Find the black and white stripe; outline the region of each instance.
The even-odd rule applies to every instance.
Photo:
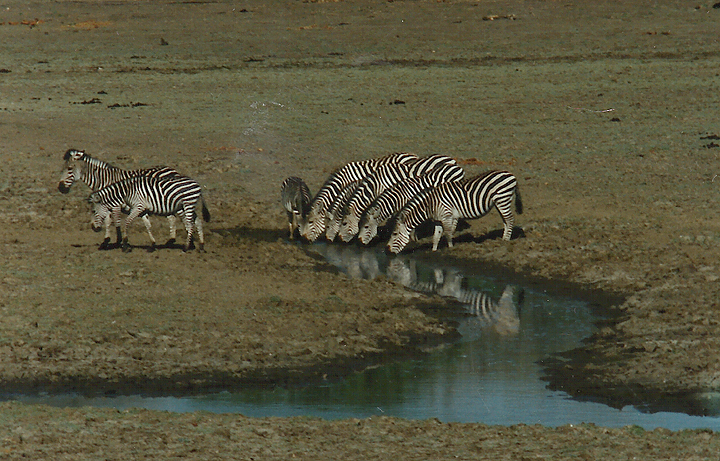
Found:
[[[380,194],[409,178],[419,177],[446,166],[456,166],[456,161],[450,157],[443,155],[432,155],[409,162],[407,165],[388,165],[377,170],[372,175],[368,176],[360,186],[348,205],[339,234],[343,241],[348,242],[358,233],[360,219],[367,209]]]
[[[99,229],[103,224],[107,226],[110,218],[116,227],[121,226],[123,251],[129,251],[127,227],[135,218],[148,214],[168,216],[182,211],[187,235],[185,251],[189,250],[192,243],[193,229],[197,230],[200,251],[204,251],[204,236],[198,207],[202,204],[202,217],[206,222],[210,222],[210,215],[202,196],[202,189],[196,181],[186,177],[159,178],[140,176],[114,183],[91,194],[88,200],[94,207],[93,229]],[[129,214],[121,224],[121,210],[124,206],[130,209]],[[148,229],[149,235],[154,249],[156,241]]]
[[[504,223],[503,240],[510,240],[514,223],[514,216],[512,212],[512,200],[514,195],[517,213],[522,214],[522,204],[517,187],[517,180],[511,173],[504,171],[491,171],[477,177],[459,182],[445,183],[435,188],[426,190],[410,201],[400,213],[387,247],[390,252],[395,253],[402,251],[409,241],[411,231],[427,220],[436,221],[435,232],[433,238],[433,251],[437,250],[440,238],[444,234],[448,241],[448,246],[452,247],[452,237],[459,219],[474,219],[482,217],[494,206],[498,209]]]
[[[311,194],[307,185],[301,178],[295,177],[288,177],[283,182],[281,186],[281,203],[286,212],[288,217],[289,235],[290,240],[294,238],[295,230],[299,228],[300,224],[306,216],[310,206],[311,198]]]
[[[309,241],[315,241],[325,230],[327,213],[332,204],[340,194],[351,182],[364,179],[379,167],[386,164],[395,163],[407,163],[416,159],[417,155],[406,153],[396,153],[384,157],[349,163],[332,174],[318,192],[311,204],[311,208],[305,221],[301,234]]]
[[[464,178],[464,170],[459,166],[452,164],[442,164],[428,173],[415,178],[406,179],[380,194],[376,200],[370,205],[362,216],[359,224],[358,239],[364,244],[368,245],[377,234],[378,226],[382,225],[401,210],[407,202],[426,189],[439,186],[441,183],[459,181]]]
[[[160,166],[146,169],[130,170],[121,169],[101,160],[94,158],[82,151],[70,148],[64,155],[65,166],[58,187],[59,191],[64,194],[69,193],[74,182],[78,180],[83,182],[94,192],[117,182],[134,177],[145,176],[159,178],[168,178],[181,176],[176,170],[170,167]],[[170,243],[175,241],[176,233],[175,216],[167,216],[170,230]],[[110,238],[109,225],[106,229],[105,240],[101,246],[102,250],[109,247]],[[151,225],[148,216],[142,216],[143,222],[149,232]],[[120,243],[120,235],[118,234],[116,243]]]
[[[362,181],[354,181],[344,188],[328,210],[327,216],[325,233],[327,240],[333,242],[341,227],[342,221],[346,211],[348,203],[354,195]]]
[[[349,242],[357,234],[360,218],[370,204],[383,192],[409,177],[409,168],[407,165],[400,164],[396,165],[386,165],[379,168],[374,172],[363,180],[349,201],[346,208],[339,231],[339,235],[342,241]]]

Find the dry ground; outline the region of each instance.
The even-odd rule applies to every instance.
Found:
[[[619,323],[604,328],[565,362],[547,362],[550,386],[623,405],[659,397],[713,396],[720,386],[718,266],[720,161],[718,10],[707,2],[444,2],[58,2],[7,2],[0,11],[0,156],[0,250],[5,263],[0,271],[0,378],[6,388],[39,389],[70,387],[99,392],[137,387],[172,392],[263,382],[295,381],[342,373],[387,357],[414,354],[454,335],[452,329],[420,308],[441,301],[409,293],[387,281],[351,281],[300,249],[284,243],[285,219],[278,202],[278,186],[287,175],[301,175],[316,192],[331,170],[349,161],[396,152],[447,153],[464,162],[470,175],[491,168],[510,169],[520,180],[526,211],[519,221],[525,236],[509,243],[490,238],[501,224],[495,214],[473,224],[453,250],[443,249],[435,256],[500,271],[553,289],[618,294]],[[534,427],[501,428],[386,419],[331,422],[303,419],[251,419],[229,416],[54,409],[4,403],[0,451],[12,458],[78,459],[78,450],[88,458],[334,458],[493,459],[568,458],[603,459],[609,455],[658,459],[708,459],[717,453],[718,436],[714,433]],[[166,163],[203,183],[213,216],[205,255],[168,249],[149,254],[140,247],[148,242],[139,226],[132,229],[133,253],[96,251],[99,236],[89,231],[88,188],[78,183],[67,197],[57,193],[62,155],[70,146],[129,169]],[[164,238],[165,223],[155,220],[156,235]]]

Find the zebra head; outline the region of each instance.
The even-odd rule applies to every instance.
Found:
[[[71,187],[76,179],[80,177],[81,173],[81,169],[84,164],[85,152],[73,149],[69,149],[64,155],[65,166],[64,167],[62,176],[58,185],[58,189],[61,193],[65,194],[69,193]]]
[[[319,207],[313,207],[308,214],[301,229],[301,235],[311,242],[314,242],[322,233],[326,227],[326,220],[325,211],[320,209]]]
[[[340,230],[341,224],[342,215],[340,210],[336,210],[336,213],[329,212],[327,216],[325,229],[325,233],[327,240],[331,241],[335,241],[334,240]]]
[[[94,232],[98,232],[105,228],[109,227],[109,222],[111,218],[111,209],[107,204],[103,203],[98,193],[91,193],[87,200],[93,206],[93,217],[91,221],[91,226]]]
[[[392,253],[400,253],[409,242],[411,230],[407,227],[406,223],[401,220],[398,220],[387,244],[387,250]]]
[[[349,211],[346,215],[343,220],[339,231],[339,235],[343,242],[349,242],[354,236],[358,234],[359,228],[359,216],[353,211]]]
[[[378,225],[377,221],[375,217],[369,214],[367,214],[362,220],[359,226],[358,238],[364,245],[368,245],[377,234]]]

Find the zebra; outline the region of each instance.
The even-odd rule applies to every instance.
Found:
[[[361,180],[383,165],[393,163],[407,163],[417,159],[416,155],[408,153],[395,153],[384,157],[349,163],[332,174],[326,181],[312,201],[311,208],[303,225],[302,236],[311,242],[315,241],[325,230],[328,209],[346,186],[353,181]]]
[[[292,176],[285,179],[281,186],[281,202],[288,216],[289,238],[294,239],[295,230],[298,229],[302,221],[309,210],[309,206],[311,199],[311,193],[306,183],[300,178]]]
[[[127,227],[135,218],[148,214],[167,216],[182,211],[187,235],[184,251],[188,251],[192,244],[193,228],[197,229],[199,251],[204,251],[204,237],[201,220],[197,208],[202,204],[202,217],[206,222],[210,222],[210,214],[205,203],[200,185],[189,177],[158,178],[145,176],[138,176],[117,182],[90,194],[88,201],[93,205],[94,215],[92,226],[98,232],[103,224],[107,226],[110,218],[117,228],[121,225],[122,245],[123,252],[131,251],[128,241]],[[126,219],[120,223],[120,214],[123,207],[129,208],[130,212]],[[151,252],[155,249],[155,240],[148,228],[148,233],[152,242]]]
[[[332,242],[335,238],[340,230],[342,222],[348,203],[355,193],[362,181],[357,180],[352,182],[342,190],[339,196],[337,197],[328,210],[327,215],[325,234],[327,240]]]
[[[339,234],[343,242],[348,242],[359,232],[359,222],[362,215],[370,205],[381,193],[408,178],[421,176],[441,166],[456,165],[456,161],[450,157],[443,155],[432,155],[427,157],[415,160],[406,165],[387,165],[377,170],[372,175],[368,176],[348,204]]]
[[[464,177],[464,171],[459,165],[445,164],[424,175],[414,178],[409,178],[401,182],[379,195],[362,216],[359,225],[358,239],[365,245],[369,244],[377,234],[378,226],[384,223],[401,210],[409,200],[424,190],[448,182],[461,181]]]
[[[504,222],[503,240],[510,240],[514,223],[514,216],[512,212],[512,199],[514,194],[517,213],[522,214],[522,204],[515,177],[507,171],[489,171],[477,177],[459,182],[444,183],[435,188],[428,189],[409,201],[400,213],[387,246],[388,251],[399,254],[409,241],[411,231],[427,220],[436,221],[432,250],[436,252],[441,236],[445,234],[448,242],[448,246],[452,248],[452,236],[460,218],[475,219],[484,216],[494,205],[498,210]]]
[[[149,176],[159,178],[177,177],[181,175],[175,169],[163,166],[134,170],[125,170],[114,166],[101,160],[94,158],[82,151],[75,149],[69,149],[65,153],[63,158],[65,165],[58,187],[59,191],[64,194],[69,193],[72,186],[76,180],[82,181],[94,192],[99,190],[113,183],[136,176]],[[168,216],[169,232],[170,236],[167,245],[174,243],[176,238],[175,216]],[[99,249],[110,249],[110,227],[106,226],[105,239]],[[149,233],[152,224],[147,216],[142,216],[143,222]],[[121,235],[117,234],[117,245],[121,244]]]
[[[457,161],[451,157],[440,154],[434,154],[429,156],[421,158],[409,163],[410,169],[409,173],[411,177],[421,176],[443,166],[450,165],[457,165]]]
[[[345,209],[341,221],[341,225],[338,234],[343,242],[349,242],[357,234],[358,224],[361,215],[379,194],[403,180],[408,178],[409,170],[407,165],[399,164],[397,165],[385,165],[364,179],[355,192],[349,200]]]

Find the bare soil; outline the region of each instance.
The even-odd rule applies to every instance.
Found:
[[[105,1],[9,2],[0,10],[0,157],[0,250],[4,263],[0,269],[0,381],[5,390],[75,390],[91,393],[140,391],[180,393],[258,384],[298,382],[339,377],[373,363],[416,355],[455,336],[454,329],[425,308],[445,301],[410,292],[386,280],[354,281],[287,240],[285,216],[279,204],[279,185],[287,175],[301,176],[315,193],[329,173],[346,162],[402,151],[452,154],[473,174],[489,169],[509,169],[519,178],[526,211],[518,220],[523,236],[506,243],[497,238],[501,223],[496,213],[472,223],[452,248],[429,254],[427,240],[408,249],[421,256],[486,267],[532,284],[611,302],[618,320],[601,328],[582,348],[546,361],[549,386],[616,405],[677,402],[685,412],[703,413],[696,396],[715,396],[720,388],[720,288],[718,194],[720,183],[720,94],[719,9],[707,2],[510,2],[283,2],[163,2]],[[7,403],[0,408],[0,453],[9,458],[60,459],[194,458],[305,459],[478,459],[585,458],[708,459],[717,455],[720,438],[712,432],[529,426],[497,427],[382,418],[331,422],[305,418],[251,419],[243,416],[55,408]],[[172,247],[146,253],[147,238],[139,223],[130,230],[133,252],[97,251],[102,236],[90,232],[86,185],[76,184],[68,196],[57,192],[64,152],[72,147],[127,169],[168,164],[202,183],[212,216],[204,254]],[[155,237],[165,239],[166,222],[154,219]]]

